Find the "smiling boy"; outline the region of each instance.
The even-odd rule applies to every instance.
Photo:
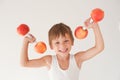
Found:
[[[21,54],[21,62],[22,66],[27,67],[42,67],[46,66],[49,70],[50,80],[79,80],[79,72],[83,62],[90,59],[98,54],[102,51],[103,51],[104,47],[104,43],[103,39],[99,26],[97,22],[94,22],[90,23],[90,19],[92,18],[88,18],[85,22],[85,26],[88,28],[94,29],[93,30],[95,37],[95,45],[89,49],[85,51],[80,51],[73,54],[70,53],[71,50],[73,45],[74,45],[74,38],[72,34],[72,29],[71,31],[70,27],[63,23],[59,23],[52,26],[48,33],[49,41],[50,48],[55,51],[56,55],[47,55],[37,59],[29,59],[28,56],[28,47],[29,43],[33,43],[36,39],[32,34],[30,34],[31,38],[27,37],[24,38],[23,43]]]

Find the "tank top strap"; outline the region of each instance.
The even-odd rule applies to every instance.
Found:
[[[79,70],[79,69],[76,62],[75,58],[73,54],[71,54],[70,57],[70,62],[69,66],[72,67],[73,67],[74,64],[75,69]]]
[[[56,55],[52,55],[52,66],[55,65],[53,66],[57,68],[57,62]]]

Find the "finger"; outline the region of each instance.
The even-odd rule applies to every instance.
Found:
[[[33,38],[33,35],[32,34],[28,34],[28,37]]]
[[[32,34],[28,34],[28,37],[31,39],[35,39],[35,38]]]
[[[30,41],[28,42],[32,42],[31,43],[36,41],[36,39],[32,34],[29,34],[25,37]]]
[[[86,27],[90,24],[90,23],[87,19],[84,23]]]
[[[86,19],[84,23],[87,27],[90,23],[91,17],[87,19]]]
[[[86,20],[90,21],[91,19],[91,17],[90,17]]]

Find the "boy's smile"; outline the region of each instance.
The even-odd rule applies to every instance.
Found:
[[[65,50],[59,50],[59,52],[64,53],[66,53],[68,50],[68,48],[63,49]]]

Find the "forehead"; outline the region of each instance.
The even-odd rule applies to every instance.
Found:
[[[52,40],[57,40],[61,39],[59,40],[66,39],[70,39],[70,35],[68,35],[67,33],[64,35],[60,34],[59,36],[55,36],[57,37]]]

